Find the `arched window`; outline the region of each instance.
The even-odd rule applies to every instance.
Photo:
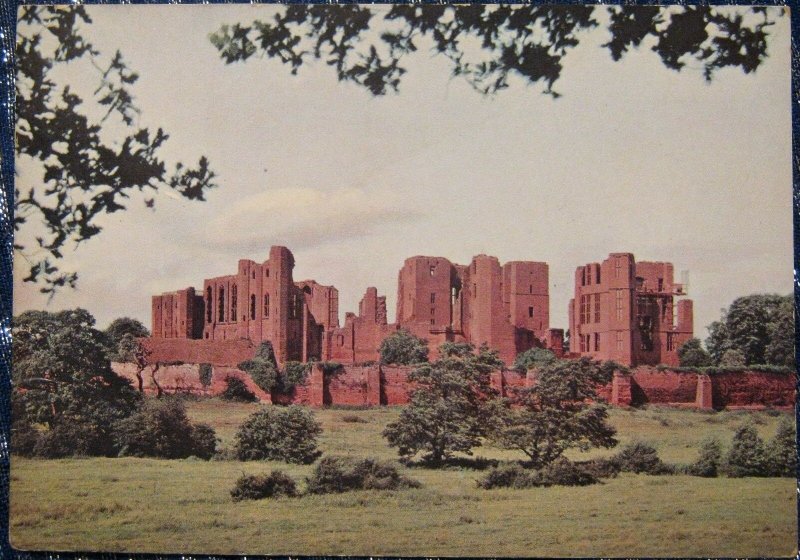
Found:
[[[224,322],[225,318],[225,291],[223,287],[219,287],[218,304],[218,322]]]
[[[270,305],[269,294],[265,294],[264,297],[264,301],[263,316],[266,318],[270,317],[269,316],[269,309]]]
[[[206,319],[209,324],[212,320],[212,288],[209,286],[206,293]]]
[[[236,322],[237,318],[237,303],[238,289],[236,284],[232,285],[231,297],[231,301],[230,312],[229,316],[232,322]]]
[[[255,320],[256,316],[256,298],[255,294],[251,294],[250,299],[250,316],[251,320]]]

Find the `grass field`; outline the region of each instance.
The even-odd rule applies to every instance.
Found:
[[[272,462],[118,459],[27,460],[13,457],[11,479],[11,540],[19,549],[333,555],[528,556],[795,556],[797,549],[795,480],[788,479],[707,479],[685,476],[622,475],[591,487],[478,490],[474,483],[481,473],[470,469],[403,468],[404,473],[422,482],[423,488],[391,492],[364,491],[345,494],[233,503],[228,492],[241,473],[263,473],[279,467],[300,481],[313,467]],[[727,445],[734,429],[747,417],[754,418],[763,437],[771,437],[780,418],[763,412],[725,412],[713,414],[654,408],[639,411],[613,410],[611,418],[623,443],[636,438],[654,443],[665,461],[686,462],[694,460],[699,441],[715,434]],[[321,410],[315,412],[325,427],[320,446],[324,453],[394,458],[379,433],[397,415],[400,409],[382,408],[361,411]],[[188,403],[191,419],[213,424],[224,446],[230,444],[239,424],[259,406],[209,400]],[[513,459],[519,455],[487,447],[478,449],[477,456]],[[364,423],[344,422],[347,415],[358,415]],[[573,454],[574,459],[591,455]]]

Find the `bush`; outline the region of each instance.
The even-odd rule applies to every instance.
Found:
[[[222,399],[237,402],[254,402],[258,400],[255,394],[247,388],[246,384],[240,379],[236,377],[230,376],[225,379],[226,387],[224,391],[220,395]]]
[[[686,474],[702,477],[714,477],[718,476],[719,471],[722,460],[722,456],[720,442],[714,438],[710,438],[701,443],[699,456],[697,460],[686,468]]]
[[[12,424],[10,444],[12,453],[18,456],[25,457],[30,457],[34,455],[34,450],[40,436],[40,432],[28,423],[23,421],[17,421]]]
[[[290,476],[279,470],[274,470],[268,475],[244,475],[237,480],[234,487],[230,492],[233,501],[250,500],[254,500],[284,496],[290,497],[294,497],[298,496],[295,482]]]
[[[615,454],[612,460],[617,463],[621,472],[627,472],[651,474],[669,474],[674,471],[674,467],[671,467],[662,462],[653,446],[644,442],[633,442],[625,446],[622,450]]]
[[[557,359],[554,353],[550,350],[543,348],[532,348],[517,355],[513,365],[513,369],[521,373],[525,373],[528,369],[544,366],[553,362]]]
[[[600,458],[576,463],[582,470],[598,479],[607,478],[615,478],[621,471],[619,463],[612,459]]]
[[[584,486],[594,484],[599,481],[599,477],[589,468],[587,463],[581,464],[574,463],[563,457],[561,457],[539,470],[535,471],[528,471],[519,464],[515,463],[494,468],[481,478],[477,480],[477,486],[482,489],[505,488],[519,488],[544,487],[556,485],[565,486]]]
[[[795,432],[796,428],[795,423],[784,417],[779,424],[777,430],[775,437],[768,443],[766,450],[766,458],[768,463],[769,471],[772,476],[787,477],[795,478],[797,475],[797,449]]]
[[[218,441],[214,429],[209,425],[201,423],[197,423],[192,425],[191,442],[192,454],[200,459],[207,460],[211,459],[216,453],[216,446]]]
[[[722,466],[723,473],[730,477],[768,476],[769,470],[763,441],[758,435],[754,425],[749,422],[739,427],[734,434],[731,447]]]
[[[105,433],[92,424],[81,422],[61,423],[48,430],[41,433],[36,440],[33,449],[33,454],[38,457],[52,459],[76,456],[108,456],[113,454],[113,442],[109,440]]]
[[[379,350],[381,362],[388,364],[408,365],[422,363],[428,361],[428,350],[427,341],[416,336],[405,330],[401,329],[383,339],[380,345]]]
[[[338,374],[343,368],[342,364],[336,362],[330,361],[328,362],[321,362],[320,366],[323,372],[323,376],[328,377],[334,376]]]
[[[212,380],[213,369],[210,363],[202,363],[199,367],[199,379],[201,384],[204,388],[208,388],[211,384]]]
[[[565,486],[584,486],[594,484],[598,482],[598,478],[591,473],[565,458],[561,457],[539,471],[536,477],[538,484],[544,486],[556,485]]]
[[[395,490],[405,488],[416,488],[420,486],[418,482],[400,474],[393,463],[369,458],[361,460],[347,457],[331,456],[322,459],[317,465],[311,476],[307,478],[307,491],[312,494],[320,494],[339,493],[354,490]]]
[[[342,416],[342,421],[348,423],[368,423],[368,421],[357,415],[353,414],[349,414]]]
[[[281,380],[282,390],[285,392],[290,392],[295,386],[304,385],[313,364],[293,361],[287,361],[284,367],[283,375]]]
[[[535,486],[535,478],[518,463],[513,463],[493,468],[482,477],[476,481],[478,487],[483,489],[506,488],[526,488]]]
[[[117,423],[115,431],[115,442],[120,456],[151,457],[173,459],[194,456],[208,460],[214,455],[217,443],[215,432],[210,426],[203,424],[194,425],[189,421],[183,403],[177,399],[150,399],[145,401],[138,411],[129,417]]]
[[[269,393],[279,385],[279,375],[274,365],[269,361],[258,357],[241,362],[237,367],[248,374],[256,385],[265,392]]]
[[[236,454],[239,460],[279,460],[291,463],[302,463],[307,464],[312,462],[321,454],[317,450],[317,438],[322,432],[321,426],[309,410],[299,406],[290,406],[285,408],[266,407],[250,416],[242,425],[236,435]]]

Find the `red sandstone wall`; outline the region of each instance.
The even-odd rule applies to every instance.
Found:
[[[381,368],[381,381],[382,385],[381,396],[381,404],[390,405],[400,405],[407,404],[415,387],[414,383],[408,381],[408,376],[414,368],[410,366],[387,366],[383,365]]]
[[[314,366],[305,385],[297,386],[290,395],[267,394],[260,390],[247,374],[231,366],[213,365],[211,387],[203,387],[199,379],[199,364],[187,364],[161,366],[156,371],[155,382],[152,377],[153,365],[143,371],[144,391],[149,394],[157,393],[156,381],[165,393],[188,393],[213,396],[221,393],[225,388],[225,378],[231,376],[241,378],[251,391],[263,401],[281,404],[300,404],[312,406],[337,405],[370,406],[407,404],[415,387],[407,378],[414,368],[410,366],[343,366],[336,374],[323,377],[321,366]],[[686,406],[697,406],[698,374],[665,370],[661,371],[651,367],[640,367],[633,370],[631,375],[617,381],[617,397],[615,401],[613,384],[598,388],[599,399],[615,404],[680,404]],[[711,374],[713,407],[789,407],[795,403],[795,377],[791,375],[759,372],[737,372]],[[509,370],[492,374],[492,385],[506,395],[529,384],[528,376]],[[136,369],[133,364],[113,363],[111,368],[137,386]]]
[[[222,366],[212,366],[212,381],[209,387],[204,387],[200,381],[199,372],[200,364],[181,364],[156,367],[150,365],[142,372],[143,380],[143,387],[146,394],[156,394],[159,386],[165,394],[182,393],[188,393],[199,395],[215,396],[221,394],[226,388],[225,378],[230,377],[236,377],[242,380],[251,391],[263,402],[271,402],[271,396],[260,389],[245,372],[232,367]],[[136,375],[136,365],[128,363],[112,363],[112,368],[116,373],[132,382],[134,387],[138,387],[138,381]],[[153,374],[155,368],[155,380]]]
[[[716,373],[711,376],[713,407],[718,408],[733,406],[770,406],[781,407],[794,405],[796,396],[795,385],[796,377],[792,375],[762,372],[745,372],[741,373]]]
[[[695,403],[697,387],[697,375],[692,373],[684,373],[665,370],[661,371],[648,367],[640,367],[633,370],[631,388],[633,404],[656,403],[666,404],[671,403]]]
[[[349,366],[341,368],[326,379],[323,388],[323,404],[328,405],[335,404],[344,405],[367,406],[381,405],[380,392],[380,375],[379,366]]]
[[[248,340],[215,341],[211,340],[143,338],[143,345],[152,353],[148,356],[148,363],[184,362],[188,364],[208,363],[223,366],[235,366],[242,361],[252,358],[255,354],[257,345]]]

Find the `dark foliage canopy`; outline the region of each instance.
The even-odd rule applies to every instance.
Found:
[[[132,88],[140,76],[128,66],[119,50],[112,56],[104,56],[92,44],[83,29],[93,23],[84,7],[22,6],[18,17],[16,95],[17,128],[16,141],[18,157],[40,162],[43,182],[24,191],[16,190],[14,226],[17,233],[25,223],[35,222],[38,233],[33,241],[21,241],[18,234],[15,247],[29,262],[29,273],[23,280],[38,283],[41,291],[52,295],[59,287],[76,285],[77,273],[62,271],[57,264],[67,247],[89,240],[101,231],[100,217],[125,209],[133,194],[139,192],[144,203],[152,208],[155,200],[152,196],[161,188],[167,188],[190,200],[204,200],[207,191],[216,186],[214,174],[204,156],[193,168],[177,162],[170,172],[160,154],[169,136],[161,127],[155,130],[139,126],[140,109],[136,106]],[[96,72],[97,83],[92,95],[81,97],[77,89],[59,79],[63,69],[83,65]]]
[[[793,367],[795,362],[794,347],[795,334],[794,321],[794,299],[792,295],[783,296],[775,294],[755,294],[741,297],[733,301],[729,308],[723,310],[722,317],[709,326],[709,336],[705,341],[714,363],[719,364],[728,350],[737,350],[742,353],[746,364],[768,364]]]
[[[613,60],[620,60],[629,50],[647,44],[666,67],[680,72],[690,60],[702,66],[704,78],[710,80],[720,68],[737,67],[748,73],[755,71],[767,55],[768,31],[775,13],[761,7],[728,10],[707,6],[660,7],[654,6],[509,5],[395,4],[382,17],[365,5],[292,4],[268,20],[224,25],[210,38],[224,62],[231,64],[257,56],[278,59],[295,74],[312,60],[321,60],[334,69],[338,80],[358,84],[377,96],[399,90],[407,57],[419,49],[429,48],[433,54],[445,57],[451,62],[452,75],[465,78],[479,93],[491,94],[508,87],[513,76],[531,84],[542,84],[546,93],[557,96],[553,86],[561,75],[564,57],[581,43],[583,32],[596,27],[605,19],[610,38],[604,45]],[[470,53],[469,44],[479,45],[479,54]]]
[[[584,358],[579,360],[562,360],[554,361],[540,368],[534,386],[518,390],[514,396],[509,399],[494,401],[490,424],[490,438],[501,447],[523,452],[535,468],[543,468],[562,456],[565,451],[572,448],[587,450],[593,447],[613,447],[617,442],[614,428],[607,423],[607,410],[603,404],[589,404],[598,400],[597,387],[610,381],[614,368],[612,363],[603,364]]]

